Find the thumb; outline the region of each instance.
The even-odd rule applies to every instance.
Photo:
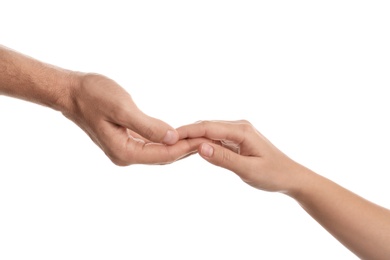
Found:
[[[245,157],[238,154],[226,148],[219,145],[207,143],[204,143],[199,146],[198,151],[201,156],[206,160],[213,164],[224,168],[232,171],[239,175],[241,171],[242,172],[246,165],[245,161]]]
[[[136,111],[132,114],[124,125],[124,126],[137,133],[143,137],[153,142],[157,142],[171,145],[176,143],[179,138],[177,131],[172,127],[166,123],[158,119],[149,116],[145,114],[141,111],[137,109],[139,111]]]

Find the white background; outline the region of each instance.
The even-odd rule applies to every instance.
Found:
[[[176,127],[202,119],[248,120],[279,148],[295,160],[366,198],[383,206],[390,207],[389,172],[390,126],[389,122],[390,52],[390,7],[387,1],[110,1],[2,1],[0,9],[0,43],[43,61],[68,69],[106,74],[126,88],[143,111]],[[0,259],[266,259],[357,259],[304,212],[294,200],[281,194],[263,192],[246,185],[235,174],[208,164],[197,155],[170,165],[118,167],[111,163],[86,134],[59,113],[37,105],[1,96],[0,101]]]

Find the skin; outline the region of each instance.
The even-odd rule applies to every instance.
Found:
[[[326,178],[315,173],[289,158],[260,133],[247,121],[226,122],[222,121],[204,121],[184,126],[177,129],[181,139],[186,139],[203,137],[213,140],[215,143],[204,143],[199,146],[198,152],[206,161],[234,172],[246,183],[260,190],[278,192],[285,194],[296,200],[304,210],[345,246],[361,259],[390,259],[390,211],[387,209],[366,200]]]
[[[105,153],[116,165],[123,166],[134,164],[166,164],[187,156],[195,152],[200,143],[206,141],[201,139],[185,140],[179,140],[176,130],[164,122],[144,114],[136,105],[129,94],[123,88],[110,78],[97,74],[76,72],[57,67],[37,60],[0,45],[0,95],[4,95],[33,102],[59,111],[86,132],[89,136]]]
[[[164,122],[146,115],[137,107],[128,93],[114,81],[102,75],[70,71],[44,63],[0,45],[0,94],[33,102],[60,111],[87,133],[90,137],[107,155],[116,165],[145,164],[163,164],[172,162],[190,155],[196,151],[208,162],[235,172],[243,181],[256,188],[266,191],[281,192],[293,198],[316,220],[337,239],[362,259],[390,259],[390,211],[364,199],[335,183],[302,166],[285,155],[263,136],[247,121],[226,122],[220,121],[205,121],[181,127],[176,130]]]

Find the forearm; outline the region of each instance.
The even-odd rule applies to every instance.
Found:
[[[309,170],[304,168],[300,174],[300,178],[298,182],[300,187],[287,194],[292,197],[318,222],[343,244],[358,256],[363,259],[390,259],[390,211],[366,200],[353,193],[331,181]]]
[[[77,74],[73,72],[44,63],[9,49],[0,45],[0,94],[22,99],[49,107],[58,110],[62,111],[66,110],[69,105],[72,86],[76,84],[77,78]]]

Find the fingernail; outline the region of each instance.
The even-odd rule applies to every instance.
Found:
[[[201,148],[201,154],[206,157],[212,157],[214,151],[213,147],[208,144],[203,144]]]
[[[168,144],[175,144],[177,142],[178,138],[177,133],[175,131],[169,130],[168,130],[163,140],[163,143]]]

